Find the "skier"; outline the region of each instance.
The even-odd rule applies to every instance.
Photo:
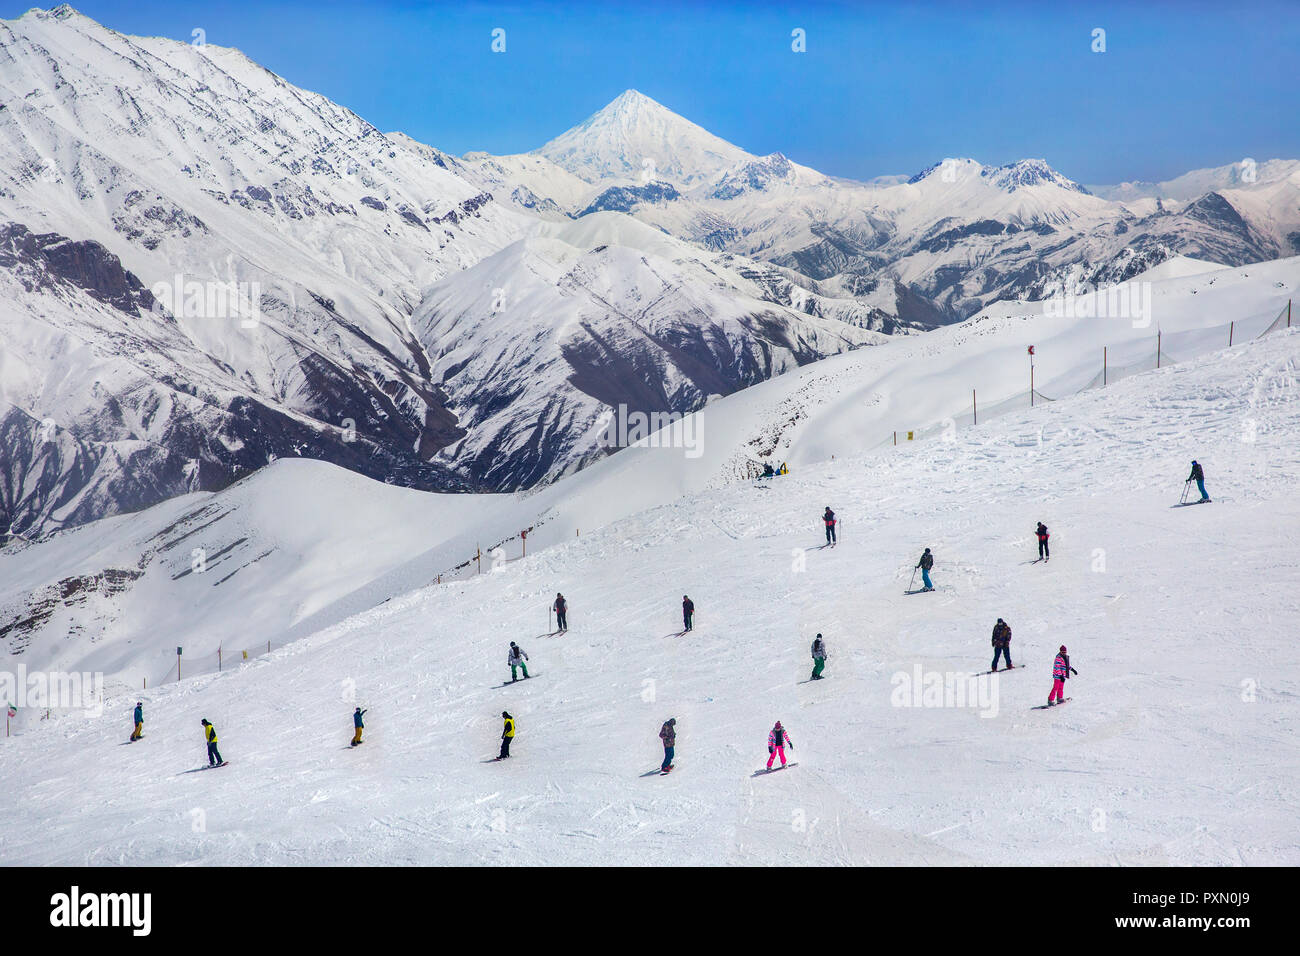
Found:
[[[354,736],[350,744],[353,748],[362,742],[362,735],[364,727],[363,720],[363,716],[366,711],[357,706],[353,714],[354,726]]]
[[[516,669],[522,669],[524,678],[528,680],[529,676],[525,662],[529,656],[513,640],[510,644],[508,660],[512,676],[512,682],[517,682],[517,678]]]
[[[131,742],[141,739],[143,735],[143,719],[142,702],[137,701],[133,712],[134,730],[130,738]]]
[[[1065,682],[1071,674],[1077,675],[1077,671],[1071,666],[1066,646],[1062,645],[1059,652],[1054,661],[1053,672],[1054,684],[1048,702],[1048,706],[1052,706],[1056,703],[1065,701],[1064,688]]]
[[[1038,548],[1039,558],[1045,561],[1050,559],[1050,551],[1048,543],[1050,536],[1049,532],[1046,526],[1041,521],[1037,523],[1036,533],[1038,541]]]
[[[822,674],[825,664],[826,659],[828,655],[822,634],[818,633],[811,647],[811,652],[814,663],[812,674],[810,680],[816,680],[823,679]]]
[[[836,521],[835,514],[828,505],[824,511],[823,519],[825,526],[827,543],[833,546],[836,542],[836,530],[835,532]]]
[[[556,614],[558,631],[562,632],[567,631],[567,603],[561,592],[557,594],[553,607]]]
[[[1010,628],[1003,619],[998,618],[992,633],[992,645],[994,649],[994,655],[991,670],[996,673],[999,658],[1005,655],[1007,670],[1014,667],[1010,656],[1009,645],[1012,633]]]
[[[779,755],[782,767],[786,767],[785,747],[788,745],[792,751],[795,746],[778,719],[769,735],[768,745],[769,753],[769,758],[766,769],[771,770],[775,758]]]
[[[1202,503],[1211,501],[1205,488],[1204,479],[1204,473],[1201,465],[1194,459],[1191,464],[1191,471],[1187,482],[1196,481],[1198,489],[1201,495],[1200,502]]]
[[[502,717],[504,722],[501,747],[501,750],[497,760],[508,758],[510,755],[509,751],[511,742],[515,734],[515,726],[513,717],[503,710]]]
[[[930,578],[929,573],[933,566],[934,560],[930,550],[927,546],[916,567],[921,569],[924,587],[923,591],[933,591],[934,589]]]
[[[217,747],[218,737],[214,726],[205,718],[200,720],[205,730],[205,739],[207,744],[207,748],[209,761],[209,766],[223,766],[225,762],[221,756]]]
[[[669,773],[673,768],[673,762],[675,754],[675,718],[669,718],[662,726],[659,735],[663,743],[664,751],[664,758],[661,768],[661,773]]]
[[[687,595],[684,595],[682,605],[684,628],[684,632],[688,632],[692,630],[693,624],[694,605]]]

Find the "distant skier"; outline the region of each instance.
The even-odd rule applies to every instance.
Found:
[[[556,614],[557,622],[557,630],[561,632],[567,631],[567,603],[562,593],[557,592],[556,598],[553,607]]]
[[[1005,656],[1007,669],[1013,669],[1009,648],[1012,632],[1010,628],[1003,619],[998,618],[992,633],[992,646],[994,650],[994,656],[991,668],[993,672],[997,671],[998,662],[1001,657]]]
[[[934,588],[930,578],[929,573],[933,566],[934,560],[930,548],[926,547],[916,567],[922,571],[923,585],[923,591],[933,591]]]
[[[816,636],[811,648],[811,653],[814,663],[810,680],[818,680],[823,679],[822,674],[828,654],[826,648],[822,635],[819,632]]]
[[[131,742],[141,739],[143,735],[143,717],[142,702],[137,701],[133,712],[134,730],[130,737]]]
[[[827,543],[833,546],[836,544],[836,518],[834,513],[828,505],[822,517],[825,525]]]
[[[529,676],[525,662],[529,658],[525,651],[512,641],[510,644],[510,649],[508,659],[512,677],[512,682],[517,682],[518,678],[516,673],[517,669],[521,669],[526,680]]]
[[[223,765],[225,762],[221,756],[217,747],[218,737],[214,726],[205,718],[200,720],[204,728],[205,737],[210,767]]]
[[[783,461],[777,472],[778,475],[788,475],[788,469],[786,463]]]
[[[669,773],[673,768],[673,762],[675,754],[675,718],[669,718],[662,726],[659,735],[663,743],[664,751],[664,758],[661,768],[661,773]]]
[[[690,632],[693,628],[693,618],[695,607],[693,601],[686,595],[684,595],[682,605],[684,632]]]
[[[354,726],[354,736],[351,742],[350,746],[354,747],[362,743],[362,735],[364,727],[363,720],[363,716],[366,711],[357,706],[353,714]]]
[[[792,751],[795,746],[778,719],[769,735],[768,745],[769,753],[769,758],[766,769],[770,770],[776,757],[780,756],[782,768],[786,766],[785,746],[789,746]]]
[[[1048,707],[1065,700],[1064,691],[1065,682],[1071,674],[1077,675],[1077,671],[1071,667],[1066,645],[1062,645],[1059,652],[1054,661],[1053,672],[1054,684],[1048,702]]]
[[[1046,526],[1040,521],[1037,525],[1036,532],[1038,543],[1038,548],[1039,558],[1045,561],[1050,559],[1050,551],[1048,543],[1050,534]]]
[[[1187,482],[1195,481],[1201,496],[1200,501],[1202,503],[1211,501],[1206,490],[1204,482],[1205,478],[1202,466],[1194,459],[1191,464],[1191,471]]]
[[[503,728],[501,748],[500,753],[497,760],[505,759],[509,757],[510,744],[515,735],[515,725],[513,717],[503,710],[502,715],[504,723]]]
[[[771,464],[769,463],[765,463],[760,477],[765,478],[773,477],[776,473]]]

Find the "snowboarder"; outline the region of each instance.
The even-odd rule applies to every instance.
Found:
[[[673,762],[675,754],[675,718],[669,718],[662,726],[659,735],[663,743],[664,751],[664,758],[661,768],[661,773],[669,773],[673,768]]]
[[[561,632],[567,631],[567,603],[561,592],[557,592],[556,598],[553,607],[556,614],[557,622],[557,630]]]
[[[207,748],[209,761],[209,766],[222,766],[225,762],[221,756],[217,747],[218,737],[214,726],[205,718],[200,720],[204,728],[205,738],[207,744]]]
[[[828,505],[822,517],[825,525],[827,544],[835,545],[836,541],[836,533],[835,529],[836,523],[836,518],[834,513]]]
[[[996,673],[1000,656],[1005,656],[1007,668],[1011,670],[1014,666],[1010,656],[1009,645],[1012,633],[1010,628],[1003,619],[998,618],[992,633],[992,646],[995,650],[991,670]]]
[[[354,736],[350,744],[353,748],[362,742],[362,735],[364,727],[363,720],[363,716],[366,711],[357,706],[353,714],[354,726]]]
[[[776,757],[780,756],[782,768],[786,766],[785,746],[789,746],[792,751],[795,746],[778,719],[769,735],[768,745],[769,753],[769,758],[766,769],[770,770]]]
[[[515,726],[513,717],[503,710],[502,717],[504,721],[501,748],[500,753],[497,760],[508,758],[510,755],[509,751],[511,742],[515,734]]]
[[[763,469],[761,477],[764,478],[769,478],[775,476],[775,471],[770,463],[764,463]]]
[[[684,628],[684,632],[688,632],[692,630],[693,624],[694,605],[687,595],[683,596],[682,608]]]
[[[137,701],[133,712],[134,730],[130,737],[131,742],[141,739],[143,735],[143,719],[142,702]]]
[[[822,634],[818,633],[816,636],[811,648],[811,652],[814,664],[810,680],[816,680],[823,679],[822,674],[825,664],[826,659],[828,655]]]
[[[1053,672],[1054,684],[1048,700],[1048,706],[1052,706],[1056,703],[1065,701],[1064,688],[1065,682],[1071,674],[1077,675],[1077,671],[1071,666],[1066,646],[1062,645],[1059,652],[1054,661]]]
[[[930,578],[929,573],[933,566],[934,560],[930,548],[926,547],[916,567],[922,571],[923,585],[923,591],[933,591],[934,588]]]
[[[1037,523],[1036,534],[1038,541],[1038,548],[1039,558],[1045,561],[1050,559],[1050,551],[1048,543],[1050,536],[1049,532],[1046,526],[1041,521]]]
[[[528,660],[528,655],[516,643],[511,641],[508,662],[511,670],[512,682],[517,682],[518,678],[516,673],[517,669],[521,669],[526,680],[529,676],[526,665],[524,661]]]
[[[1191,464],[1191,471],[1187,482],[1195,481],[1201,496],[1200,501],[1202,503],[1211,501],[1205,488],[1203,467],[1194,459]]]

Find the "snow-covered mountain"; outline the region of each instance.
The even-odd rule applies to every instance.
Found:
[[[420,339],[412,319],[422,300],[443,281],[567,218],[558,205],[576,202],[575,179],[550,162],[461,161],[400,134],[385,134],[339,105],[288,83],[232,49],[118,34],[65,6],[0,23],[0,220],[4,249],[5,336],[0,345],[0,428],[8,438],[0,455],[0,528],[34,531],[135,509],[177,494],[220,487],[279,456],[319,457],[382,480],[420,488],[503,487],[575,466],[564,450],[581,444],[565,422],[555,442],[495,444],[499,426],[520,435],[531,426],[532,404],[510,410],[510,392],[479,396],[495,407],[492,433],[472,437],[450,408],[437,356],[482,354],[494,341],[473,342],[459,325],[456,341]],[[732,309],[764,317],[729,329],[726,345],[694,354],[694,375],[725,393],[785,367],[872,340],[862,328],[893,330],[894,322],[857,303],[818,305],[819,296],[778,276],[753,295],[771,302]],[[723,300],[706,253],[689,279],[707,287],[682,290],[683,313],[663,300],[658,313],[688,336],[712,337],[715,319],[696,305]],[[658,296],[661,280],[648,274],[616,278],[631,301]],[[453,456],[454,471],[434,461],[438,453],[467,438],[477,453]],[[672,411],[689,412],[708,396],[678,390]],[[809,315],[831,317],[815,337],[792,329]],[[494,276],[507,289],[525,278]]]
[[[720,140],[640,93],[630,90],[582,124],[528,156],[532,163],[516,174],[507,168],[525,166],[523,157],[501,157],[498,172],[574,217],[615,209],[708,249],[744,255],[785,269],[791,280],[825,294],[859,298],[904,323],[930,326],[965,319],[997,299],[1040,299],[1068,287],[1102,285],[1125,280],[1177,254],[1237,265],[1300,253],[1300,161],[1268,161],[1244,174],[1239,166],[1195,173],[1148,190],[1142,183],[1088,190],[1036,158],[990,168],[972,159],[947,159],[903,181],[888,176],[867,184],[831,178],[777,154],[758,158]],[[541,158],[564,166],[556,188],[549,191]],[[572,177],[591,186],[574,188]]]
[[[534,152],[590,183],[613,179],[649,181],[663,179],[686,185],[709,180],[738,164],[755,160],[754,156],[712,134],[637,91],[629,89],[578,126],[564,132]]]

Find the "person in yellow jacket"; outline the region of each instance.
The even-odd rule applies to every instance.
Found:
[[[778,471],[778,475],[788,475],[788,469],[786,463],[783,461]]]
[[[497,760],[508,758],[510,755],[509,751],[511,742],[515,734],[515,725],[513,717],[503,710],[502,715],[504,723],[502,738],[501,750]]]
[[[209,766],[220,766],[226,764],[221,756],[217,747],[218,737],[214,726],[205,718],[200,720],[204,728],[209,760]]]

